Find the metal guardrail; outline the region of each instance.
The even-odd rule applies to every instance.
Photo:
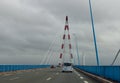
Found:
[[[77,66],[73,66],[75,67],[85,71],[91,73],[95,75],[109,79],[117,82],[120,83],[120,66],[81,66],[75,65]]]
[[[11,71],[24,70],[31,69],[42,68],[46,68],[50,66],[51,65],[0,65],[0,72],[6,72]]]

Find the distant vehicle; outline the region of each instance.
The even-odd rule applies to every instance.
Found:
[[[53,66],[52,64],[50,68],[55,68],[54,64]]]
[[[72,72],[73,70],[72,63],[64,63],[63,65],[62,72]]]

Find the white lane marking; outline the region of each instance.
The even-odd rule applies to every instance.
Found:
[[[84,83],[88,83],[88,81],[84,81]]]
[[[74,73],[78,75],[79,76],[81,75],[75,70],[74,69]]]
[[[80,74],[77,75],[80,76]]]
[[[9,80],[15,80],[20,78],[18,77],[14,77],[16,78],[12,78]]]
[[[82,75],[80,78],[81,79],[83,79]]]
[[[57,76],[59,73],[56,73]]]
[[[45,79],[48,81],[52,79],[50,76],[49,78]]]

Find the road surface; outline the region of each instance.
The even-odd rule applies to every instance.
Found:
[[[0,74],[0,83],[98,83],[98,82],[88,77],[81,73],[79,73],[76,71],[75,70],[71,73],[62,73],[60,68],[52,68],[54,69],[48,68],[43,69],[45,68],[41,69],[30,70],[24,71],[20,71],[8,73]]]

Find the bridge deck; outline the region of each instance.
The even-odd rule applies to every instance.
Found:
[[[60,68],[55,68],[53,69],[47,68],[45,69],[40,69],[32,70],[22,71],[14,72],[13,74],[13,72],[5,74],[0,75],[0,83],[98,83],[98,82],[89,77],[84,75],[85,74],[79,73],[78,72],[74,70],[73,73],[62,73]]]

